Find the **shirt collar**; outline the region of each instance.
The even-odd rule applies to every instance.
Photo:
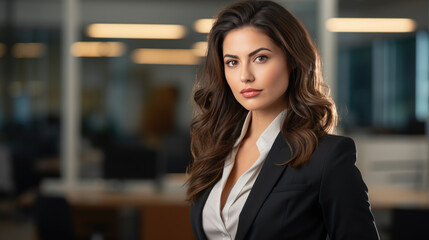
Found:
[[[268,151],[271,147],[280,131],[281,131],[282,124],[286,113],[286,109],[285,109],[277,115],[277,116],[264,131],[258,139],[256,143],[257,146],[260,153],[264,151]]]
[[[251,111],[249,111],[245,119],[244,123],[242,127],[241,133],[239,137],[236,141],[234,145],[234,148],[238,146],[241,142],[246,134],[252,117]]]
[[[285,109],[277,115],[277,116],[264,131],[258,139],[256,143],[259,151],[261,153],[264,151],[269,150],[274,142],[278,134],[281,130],[282,124],[287,110]],[[241,142],[246,134],[249,126],[250,125],[251,117],[252,116],[251,111],[249,111],[246,117],[242,128],[241,133],[234,145],[234,148],[238,146]]]

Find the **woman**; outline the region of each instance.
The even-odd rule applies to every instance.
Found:
[[[197,239],[327,239],[379,239],[370,208],[366,187],[358,170],[355,166],[356,154],[354,142],[349,138],[331,135],[337,119],[335,106],[322,79],[318,54],[305,28],[292,14],[278,4],[268,1],[246,1],[230,6],[219,14],[209,34],[207,58],[194,89],[194,100],[196,104],[196,113],[191,125],[193,162],[189,169],[188,198],[191,202],[191,223]]]

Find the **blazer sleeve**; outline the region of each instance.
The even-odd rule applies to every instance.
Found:
[[[343,137],[331,145],[329,153],[327,153],[324,164],[320,189],[319,200],[322,210],[324,221],[330,240],[345,239],[349,240],[354,239],[363,239],[367,240],[380,239],[375,225],[374,218],[371,212],[367,188],[358,169],[355,165],[356,159],[356,149],[353,139]]]

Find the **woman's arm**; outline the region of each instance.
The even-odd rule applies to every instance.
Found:
[[[340,239],[364,239],[366,240],[379,239],[373,216],[371,212],[368,196],[368,190],[357,167],[355,166],[356,158],[356,149],[353,139],[342,137],[332,145],[331,152],[326,157],[324,164],[319,199],[323,214],[324,222],[331,240]]]

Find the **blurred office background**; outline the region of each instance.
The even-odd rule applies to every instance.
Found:
[[[0,239],[60,239],[81,239],[192,239],[188,219],[188,205],[184,200],[185,170],[191,159],[189,148],[189,124],[192,117],[191,94],[195,76],[204,57],[207,26],[218,11],[234,1],[218,0],[0,0]],[[340,114],[338,133],[354,137],[359,152],[357,164],[369,188],[369,195],[382,239],[419,239],[412,236],[429,236],[422,224],[429,222],[429,128],[429,0],[278,0],[302,21],[316,43],[322,56],[326,82],[330,85]],[[346,18],[357,18],[358,23],[345,22]],[[380,18],[388,21],[377,29]]]

